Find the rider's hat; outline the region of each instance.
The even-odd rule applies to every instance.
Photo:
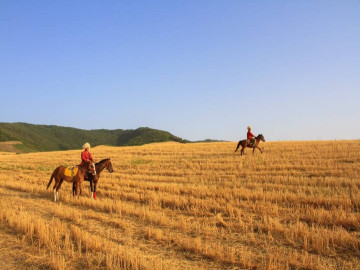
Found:
[[[89,148],[90,150],[90,145],[87,141],[82,147],[85,151],[86,148]]]
[[[247,129],[251,129],[251,126],[248,126]]]

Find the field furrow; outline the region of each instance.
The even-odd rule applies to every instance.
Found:
[[[53,169],[62,164],[73,166],[79,163],[80,151],[65,151],[16,155],[0,154],[0,221],[1,235],[9,241],[7,264],[33,268],[72,269],[88,268],[105,269],[307,269],[356,269],[360,260],[360,141],[322,142],[272,142],[264,144],[264,153],[252,155],[249,149],[242,158],[235,152],[236,143],[203,143],[191,144],[165,143],[134,147],[94,147],[91,152],[97,161],[110,156],[115,173],[102,172],[98,185],[97,200],[90,198],[89,182],[83,183],[83,195],[79,198],[72,198],[72,184],[64,182],[59,192],[60,202],[53,202],[52,186],[45,190]]]

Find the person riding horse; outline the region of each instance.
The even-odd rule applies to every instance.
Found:
[[[247,143],[250,145],[255,145],[255,136],[251,131],[251,126],[248,126],[247,129],[248,129],[247,136]]]
[[[251,133],[251,128],[252,127],[248,126],[247,139],[239,141],[235,150],[235,152],[239,149],[240,145],[242,148],[239,154],[243,155],[244,153],[245,148],[253,148],[253,154],[254,154],[256,147],[262,154],[262,150],[259,146],[260,141],[266,142],[265,141],[265,139],[263,135],[261,134],[255,137],[255,135]]]
[[[81,158],[82,162],[77,166],[80,166],[89,161],[90,161],[94,162],[93,158],[90,152],[90,144],[86,142],[83,146],[84,151],[81,154]],[[89,178],[87,177],[89,176],[85,175],[85,178]],[[88,174],[89,172],[86,173]]]

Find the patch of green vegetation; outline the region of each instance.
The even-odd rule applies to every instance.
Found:
[[[55,168],[47,166],[37,166],[36,169],[36,171],[49,172],[50,172],[55,169]]]
[[[135,159],[132,159],[131,162],[132,165],[141,165],[150,163],[151,161],[146,160],[139,158]]]
[[[27,153],[34,152],[34,150],[21,143],[22,144],[15,144],[14,147],[19,150],[18,153]]]
[[[2,170],[17,171],[30,170],[30,171],[34,170],[34,167],[33,166],[23,165],[8,165],[6,166],[0,166],[1,171]]]

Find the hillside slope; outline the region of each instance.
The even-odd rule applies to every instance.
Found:
[[[175,136],[168,132],[144,127],[133,130],[124,130],[120,129],[112,130],[101,129],[97,130],[87,130],[51,125],[37,125],[25,123],[0,123],[0,142],[14,141],[18,141],[22,143],[17,149],[21,152],[46,151],[78,149],[82,146],[84,142],[89,142],[93,146],[99,145],[120,146],[139,145],[156,142],[163,142],[167,141],[184,142],[181,138]]]

